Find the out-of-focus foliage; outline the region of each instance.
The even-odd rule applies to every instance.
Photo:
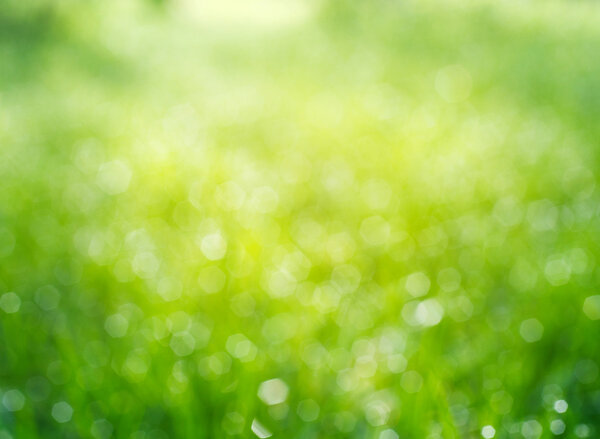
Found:
[[[141,1],[3,0],[0,13],[0,438],[210,438],[219,437],[343,438],[498,438],[597,437],[600,433],[599,271],[600,217],[597,181],[600,129],[600,7],[596,2],[253,0],[147,2]]]

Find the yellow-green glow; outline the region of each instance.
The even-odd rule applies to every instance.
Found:
[[[598,150],[600,106],[600,6],[591,1],[505,1],[185,0],[27,1],[5,0],[0,9],[0,439],[85,437],[138,439],[247,437],[400,439],[595,437],[600,436],[600,353],[597,336],[600,327]]]

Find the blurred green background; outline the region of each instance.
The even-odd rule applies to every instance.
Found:
[[[600,4],[592,1],[493,1],[196,0],[148,1],[1,0],[0,17],[0,438],[123,438],[136,439],[245,437],[398,439],[600,437],[600,273],[596,264],[600,250],[600,195],[596,185],[600,154]]]

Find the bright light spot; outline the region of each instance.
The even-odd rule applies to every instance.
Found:
[[[341,292],[345,294],[354,292],[360,284],[362,274],[355,266],[348,264],[345,265],[339,265],[334,268],[331,275],[332,284]]]
[[[2,399],[3,404],[8,411],[13,412],[21,410],[24,406],[25,402],[25,398],[23,394],[19,390],[15,389],[12,389],[5,392]]]
[[[129,322],[123,315],[119,314],[113,314],[106,318],[104,327],[107,332],[111,337],[115,338],[119,338],[125,336],[127,332],[129,326]]]
[[[312,369],[316,370],[320,368],[324,363],[328,355],[328,351],[319,343],[313,343],[308,345],[303,349],[302,356],[303,361]]]
[[[227,351],[235,358],[236,358],[243,362],[249,362],[254,360],[257,354],[257,349],[255,345],[242,334],[234,334],[227,339],[226,346]]]
[[[160,262],[158,258],[151,252],[144,251],[136,254],[132,262],[132,269],[140,278],[145,279],[149,279],[154,277],[158,271],[160,266]]]
[[[533,318],[522,321],[520,327],[519,332],[521,336],[526,342],[531,343],[538,341],[542,338],[544,330],[543,325],[537,319]]]
[[[554,410],[558,413],[564,413],[567,411],[568,407],[568,403],[564,400],[560,399],[562,400],[557,400],[554,404]]]
[[[378,210],[385,209],[389,203],[392,195],[392,191],[389,185],[385,181],[376,179],[371,179],[364,184],[361,191],[361,196],[368,207],[374,210]]]
[[[399,435],[393,430],[391,429],[386,429],[381,432],[379,436],[379,439],[399,439]]]
[[[365,416],[368,422],[373,426],[379,426],[383,425],[387,423],[390,415],[391,409],[387,403],[379,399],[374,400],[369,402],[365,407]]]
[[[522,423],[521,430],[522,435],[526,438],[536,439],[540,437],[543,432],[543,428],[539,422],[535,420],[529,420]]]
[[[214,261],[222,259],[225,255],[227,250],[227,243],[226,241],[220,232],[216,232],[207,235],[202,238],[200,246],[201,250],[207,259]]]
[[[358,383],[358,377],[353,369],[342,369],[338,374],[336,380],[337,385],[344,391],[348,392],[355,389]]]
[[[431,282],[429,278],[422,272],[416,272],[407,276],[405,284],[406,290],[414,297],[419,297],[427,294],[430,288]]]
[[[582,438],[589,437],[590,433],[590,429],[588,425],[584,424],[580,424],[575,427],[575,435]]]
[[[258,396],[265,404],[269,405],[273,405],[278,404],[284,402],[287,398],[289,389],[286,383],[280,379],[276,378],[264,382],[260,384],[258,391]]]
[[[95,439],[107,439],[111,437],[114,429],[112,424],[108,420],[104,419],[99,419],[94,421],[90,430],[90,432]]]
[[[318,404],[314,400],[310,399],[302,400],[298,405],[297,412],[300,418],[305,422],[311,422],[316,420],[319,416],[320,408]]]
[[[176,311],[171,313],[166,320],[166,324],[168,329],[171,333],[181,332],[189,329],[191,325],[192,320],[189,314],[184,311]]]
[[[302,218],[294,222],[291,230],[294,238],[301,248],[313,250],[318,249],[323,245],[324,229],[322,225],[312,219]]]
[[[481,433],[482,437],[486,439],[490,439],[494,437],[496,433],[496,431],[494,427],[490,425],[486,425],[481,429]]]
[[[267,438],[272,436],[272,433],[263,425],[256,419],[254,419],[252,423],[251,428],[252,432],[258,437],[262,439]]]
[[[589,266],[589,259],[584,249],[578,248],[574,248],[567,253],[567,257],[568,261],[570,267],[573,272],[578,274],[582,274],[586,272]]]
[[[600,320],[600,295],[595,295],[587,297],[584,301],[583,306],[583,311],[588,318],[592,320]]]
[[[327,252],[331,259],[335,263],[343,263],[352,257],[356,249],[356,245],[351,236],[346,233],[342,232],[330,236],[326,239],[325,244]]]
[[[537,231],[547,231],[555,229],[558,218],[558,209],[550,200],[544,199],[536,201],[530,203],[527,212],[527,218],[533,229]]]
[[[403,372],[406,368],[408,363],[406,358],[401,354],[395,354],[389,356],[387,360],[387,366],[391,373],[399,373]]]
[[[542,392],[542,398],[545,405],[553,406],[556,401],[562,398],[563,393],[563,389],[559,385],[555,384],[548,384],[543,387]]]
[[[570,280],[571,272],[571,268],[567,261],[559,257],[555,257],[550,260],[547,263],[544,271],[546,278],[550,284],[554,286],[558,286],[566,284]]]
[[[144,377],[143,376],[147,373],[150,363],[149,354],[143,349],[137,349],[130,352],[127,357],[124,363],[124,368],[132,374]]]
[[[164,277],[159,280],[157,287],[157,292],[166,302],[171,301],[179,299],[181,297],[183,286],[181,281],[174,277]]]
[[[215,192],[215,199],[221,208],[227,211],[232,211],[240,209],[243,205],[246,195],[245,191],[236,183],[233,181],[229,181],[218,186]]]
[[[469,320],[473,314],[474,306],[470,299],[465,295],[461,295],[454,298],[449,301],[448,310],[450,317],[454,320],[458,322],[463,322]]]
[[[51,413],[53,418],[59,423],[65,423],[71,420],[73,413],[73,409],[66,401],[60,401],[62,402],[55,403],[52,408]]]
[[[196,346],[196,342],[194,338],[190,333],[186,331],[175,333],[172,337],[169,344],[174,353],[179,356],[186,356],[191,354],[194,350]]]
[[[388,354],[393,354],[403,352],[406,346],[406,337],[403,332],[397,329],[393,328],[386,328],[383,332],[379,339],[378,349],[381,353]]]
[[[553,420],[550,424],[550,428],[551,432],[555,435],[559,435],[564,433],[566,426],[564,422],[560,419],[555,419],[557,420]]]
[[[222,425],[226,433],[232,435],[237,435],[242,433],[244,424],[245,423],[245,419],[240,413],[236,412],[228,412],[222,421]]]
[[[497,221],[501,223],[505,227],[511,227],[517,225],[522,219],[523,213],[517,200],[512,197],[507,197],[499,200],[495,205],[493,209],[493,215]]]
[[[364,241],[369,244],[375,246],[381,246],[385,244],[389,241],[391,230],[389,223],[386,220],[379,216],[373,216],[362,221],[360,228],[360,233]]]
[[[364,355],[356,359],[355,370],[358,376],[362,378],[369,378],[375,375],[378,367],[378,363],[372,356],[368,355]]]
[[[19,311],[21,305],[21,301],[18,295],[13,292],[9,292],[0,296],[0,307],[5,313],[10,314],[15,313]]]
[[[230,356],[223,352],[220,352],[204,358],[199,362],[199,371],[205,378],[209,378],[212,375],[217,376],[222,375],[230,371],[231,365],[231,360]]]
[[[407,371],[402,375],[400,383],[404,390],[408,393],[417,393],[421,388],[423,383],[423,379],[420,374],[416,371]]]
[[[443,308],[436,299],[428,299],[419,303],[416,308],[414,314],[414,318],[419,325],[427,327],[437,325],[442,319],[444,314],[444,310]]]
[[[128,189],[132,175],[131,169],[122,161],[116,160],[114,161],[108,162],[101,165],[97,174],[97,184],[103,191],[110,195],[114,195],[122,193]]]
[[[315,308],[320,312],[324,314],[331,312],[337,309],[339,303],[341,299],[341,294],[335,287],[326,284],[316,287],[313,294],[312,303]]]
[[[295,291],[297,284],[297,280],[290,272],[284,269],[275,269],[271,270],[265,270],[263,279],[266,289],[270,296],[278,298],[281,297],[285,297],[290,295]]]
[[[40,288],[35,292],[34,296],[34,300],[39,307],[45,311],[49,311],[54,309],[58,306],[60,299],[60,293],[54,286],[48,285]]]

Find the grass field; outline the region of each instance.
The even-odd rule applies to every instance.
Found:
[[[592,1],[396,1],[292,0],[152,1],[0,0],[0,439],[81,437],[142,439],[251,437],[412,439],[600,437],[600,269],[600,194],[596,186],[600,159],[600,5]]]

